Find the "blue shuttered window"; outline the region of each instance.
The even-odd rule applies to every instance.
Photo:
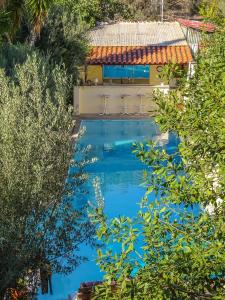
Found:
[[[103,75],[104,79],[126,79],[130,78],[143,79],[148,79],[150,74],[150,66],[148,65],[104,65],[103,68]]]

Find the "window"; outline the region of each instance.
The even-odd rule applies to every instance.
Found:
[[[150,74],[150,66],[148,65],[104,65],[103,68],[103,75],[104,79],[127,79],[131,78],[142,79],[148,79]]]

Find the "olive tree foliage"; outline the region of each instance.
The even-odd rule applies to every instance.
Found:
[[[0,205],[1,209],[0,220],[0,296],[2,300],[7,288],[16,288],[19,280],[26,278],[27,274],[37,275],[39,270],[44,271],[49,275],[53,272],[69,272],[81,262],[84,258],[76,254],[80,244],[91,240],[92,228],[84,215],[73,205],[72,201],[75,196],[83,195],[82,184],[86,179],[83,170],[86,163],[85,153],[79,161],[75,161],[74,156],[77,150],[71,139],[71,134],[73,123],[72,108],[66,103],[69,95],[71,81],[62,65],[56,65],[52,66],[48,58],[44,58],[37,54],[33,54],[28,56],[24,63],[15,67],[13,77],[6,76],[4,69],[0,69]],[[33,281],[33,287],[38,283]],[[71,169],[68,175],[69,165]]]
[[[140,210],[134,219],[123,216],[108,221],[100,207],[90,214],[95,222],[100,223],[97,234],[99,239],[107,246],[98,250],[98,264],[105,273],[103,284],[98,286],[95,291],[95,299],[225,299],[225,202],[225,126],[224,122],[225,100],[225,34],[223,29],[204,41],[204,45],[201,49],[197,62],[195,73],[192,78],[180,80],[178,88],[170,91],[168,95],[156,94],[155,99],[159,107],[159,113],[156,119],[162,130],[175,132],[181,140],[178,153],[170,153],[151,143],[136,146],[134,151],[139,159],[147,165],[144,174],[144,181],[146,188],[146,193],[140,203]]]

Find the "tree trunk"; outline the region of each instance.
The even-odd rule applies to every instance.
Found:
[[[6,3],[6,0],[0,0],[0,8],[4,8]]]
[[[38,38],[38,37],[37,33],[33,30],[32,29],[29,39],[29,45],[33,47],[35,44]]]

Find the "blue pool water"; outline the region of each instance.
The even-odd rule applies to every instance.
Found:
[[[104,200],[106,214],[110,217],[121,215],[134,216],[139,208],[138,204],[145,193],[145,189],[141,186],[145,166],[135,156],[132,152],[132,143],[137,142],[143,142],[149,140],[154,140],[164,147],[170,152],[176,150],[179,142],[175,135],[171,134],[161,134],[157,125],[155,123],[153,118],[146,120],[110,120],[82,121],[81,126],[85,127],[86,131],[78,143],[84,147],[90,144],[92,145],[89,156],[98,158],[97,162],[87,167],[87,171],[89,175],[87,186],[89,193],[84,201],[95,201],[95,191],[91,183],[94,179],[98,178]],[[81,250],[81,254],[88,257],[89,261],[80,265],[74,272],[67,276],[57,275],[53,275],[53,295],[40,296],[39,300],[61,300],[68,299],[68,295],[73,293],[78,289],[81,282],[101,280],[103,276],[95,262],[96,255],[96,251],[87,246],[83,246]],[[75,200],[79,202],[79,198]]]

